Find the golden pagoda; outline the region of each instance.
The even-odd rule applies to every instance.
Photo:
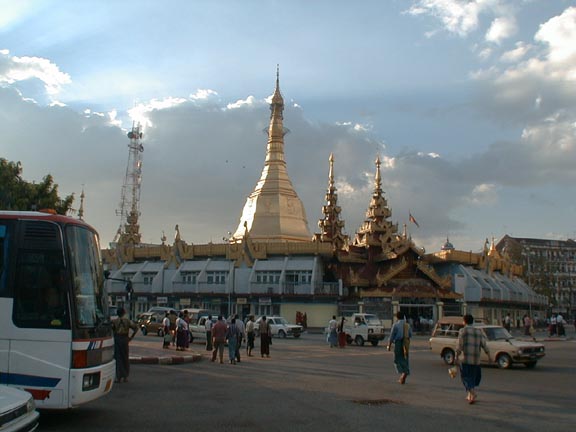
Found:
[[[279,83],[279,72],[277,68],[276,86],[270,105],[271,113],[265,162],[260,179],[254,190],[247,198],[238,227],[230,240],[234,242],[241,241],[247,233],[252,240],[274,242],[284,241],[299,242],[310,242],[312,237],[309,231],[304,206],[295,191],[288,175],[284,155],[284,136],[286,132],[283,126],[283,119],[284,101],[280,92]]]

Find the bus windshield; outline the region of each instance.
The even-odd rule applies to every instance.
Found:
[[[70,225],[66,227],[67,233],[67,244],[71,267],[74,298],[76,309],[76,326],[81,327],[94,327],[105,320],[105,304],[106,298],[103,288],[104,279],[101,264],[99,243],[96,234],[81,226]]]

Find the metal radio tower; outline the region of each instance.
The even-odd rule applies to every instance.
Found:
[[[142,155],[144,148],[141,142],[143,135],[141,131],[141,125],[137,123],[127,135],[130,140],[128,146],[129,150],[129,154],[125,177],[121,192],[120,208],[115,212],[120,218],[120,225],[113,242],[136,244],[140,244],[140,237],[138,219],[140,215],[140,200],[142,173]]]

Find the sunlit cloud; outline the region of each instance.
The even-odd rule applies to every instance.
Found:
[[[470,194],[466,199],[470,204],[477,206],[490,206],[496,204],[498,200],[498,186],[494,184],[488,184],[486,183],[477,185],[473,188]]]
[[[250,106],[254,106],[257,102],[255,97],[253,96],[248,96],[246,99],[242,100],[238,100],[235,102],[227,104],[226,108],[229,109],[237,109],[243,107]]]
[[[4,50],[0,55],[0,83],[13,84],[20,81],[24,81],[32,79],[38,79],[43,83],[46,91],[49,96],[53,96],[59,93],[64,85],[71,83],[71,78],[69,74],[61,72],[58,66],[46,58],[23,56],[24,57],[10,56],[9,50]]]
[[[218,95],[216,91],[208,89],[198,89],[195,93],[190,95],[190,99],[195,100],[205,100]]]
[[[499,17],[493,20],[485,36],[486,41],[491,42],[496,44],[500,44],[504,39],[507,39],[514,35],[517,31],[517,25],[516,20],[512,17]]]
[[[153,126],[151,119],[150,121],[149,113],[156,111],[169,109],[185,103],[187,100],[183,98],[173,97],[168,97],[161,99],[153,99],[146,103],[140,103],[128,111],[129,115],[132,120],[145,126]]]

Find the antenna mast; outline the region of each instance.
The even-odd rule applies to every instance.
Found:
[[[140,237],[138,219],[140,215],[140,200],[142,173],[142,154],[144,150],[142,142],[143,133],[141,131],[141,126],[139,123],[135,126],[133,123],[132,129],[127,135],[130,140],[128,146],[129,150],[129,154],[125,177],[121,192],[121,198],[119,208],[116,212],[117,216],[120,216],[120,225],[113,241],[123,243],[140,244]]]

